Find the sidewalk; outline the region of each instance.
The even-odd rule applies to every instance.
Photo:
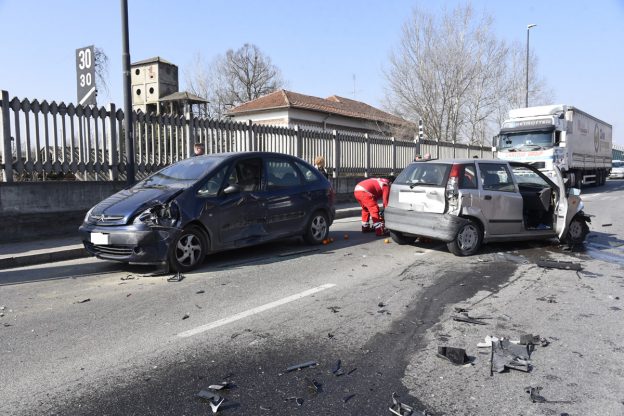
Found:
[[[37,241],[0,244],[0,270],[59,261],[71,260],[89,256],[82,244],[77,235],[74,237],[62,237]],[[354,203],[342,203],[336,205],[336,219],[360,216],[360,206]]]

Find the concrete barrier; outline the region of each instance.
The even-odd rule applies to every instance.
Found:
[[[88,210],[97,203],[125,187],[125,182],[48,181],[46,182],[24,182],[0,183],[0,243],[7,243],[34,240],[42,238],[77,235],[77,230]],[[337,193],[337,203],[354,202],[353,191],[356,184],[364,178],[347,177],[343,178],[330,179]]]

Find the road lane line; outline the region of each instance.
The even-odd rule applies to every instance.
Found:
[[[207,331],[236,321],[277,307],[303,298],[336,286],[336,284],[325,284],[318,287],[310,289],[300,293],[254,308],[248,310],[226,318],[221,319],[205,325],[200,326],[190,330],[179,333],[177,336],[183,338],[194,336]]]

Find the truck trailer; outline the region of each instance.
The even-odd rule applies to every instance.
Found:
[[[529,163],[541,170],[548,172],[553,170],[553,165],[557,166],[567,180],[567,186],[579,188],[585,185],[593,184],[597,186],[604,184],[611,170],[612,154],[612,126],[572,106],[566,105],[550,105],[516,109],[509,111],[509,119],[505,120],[499,134],[493,139],[493,150],[499,159]]]

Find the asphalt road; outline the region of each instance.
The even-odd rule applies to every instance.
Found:
[[[195,396],[209,385],[228,380],[232,385],[221,393],[226,399],[218,413],[246,415],[388,415],[393,391],[401,401],[431,414],[485,415],[516,414],[624,414],[622,329],[624,244],[618,210],[624,182],[609,181],[606,187],[584,191],[588,213],[595,215],[587,244],[579,250],[567,251],[552,241],[489,245],[477,256],[458,259],[437,243],[400,246],[360,232],[357,220],[340,220],[332,228],[333,244],[310,248],[297,239],[211,256],[200,270],[187,274],[181,282],[167,282],[167,276],[150,276],[153,269],[123,266],[92,258],[0,271],[0,341],[1,363],[0,414],[125,415],[183,415],[212,414],[209,404]],[[515,337],[529,332],[547,337],[551,344],[534,352],[532,373],[509,372],[490,376],[488,356],[475,347],[487,335]],[[471,365],[457,367],[435,356],[438,344],[461,347],[474,359]],[[537,269],[537,259],[557,259],[582,263],[583,271]],[[454,306],[468,307],[472,316],[488,316],[487,325],[472,325],[451,320]],[[532,403],[523,388],[540,385],[548,403]],[[288,373],[289,366],[314,361],[318,365]]]

